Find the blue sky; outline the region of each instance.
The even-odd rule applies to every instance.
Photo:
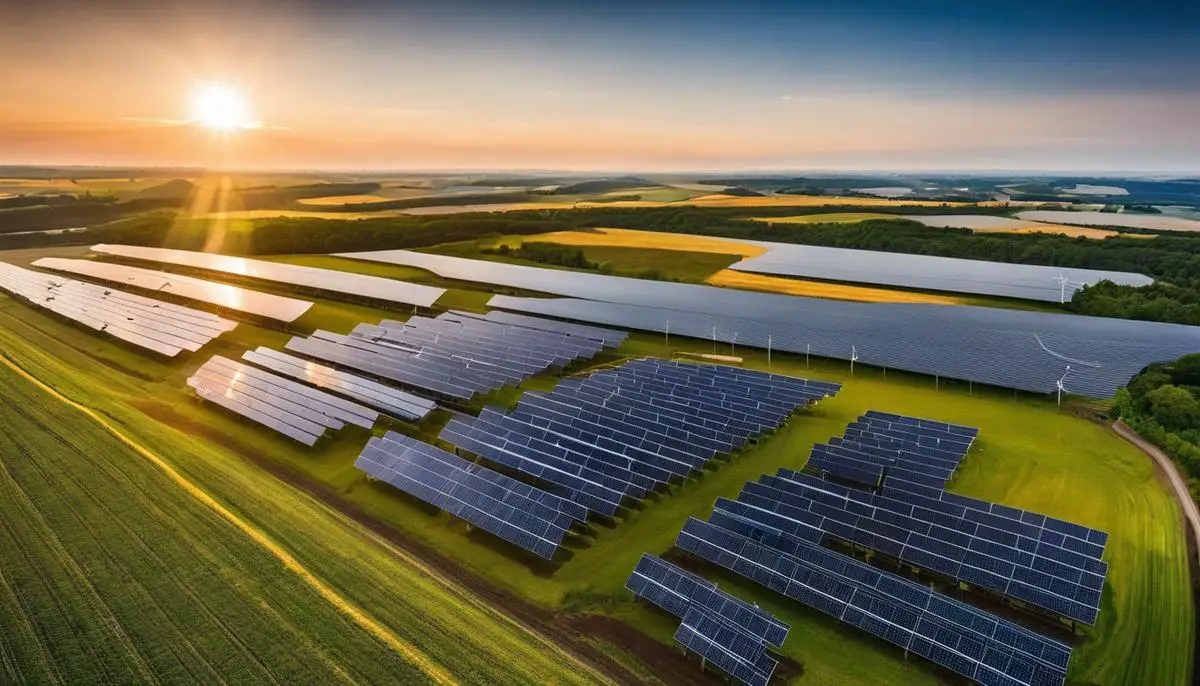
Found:
[[[186,120],[187,93],[199,82],[230,83],[241,90],[266,128],[219,150],[229,164],[323,167],[707,169],[904,168],[1103,170],[1193,170],[1200,166],[1200,3],[968,2],[463,2],[418,3],[349,1],[73,2],[4,3],[0,19],[0,161],[64,161],[74,150],[82,162],[207,163],[211,148],[195,137],[144,122]]]

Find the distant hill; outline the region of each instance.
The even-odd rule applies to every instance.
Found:
[[[648,180],[636,177],[621,177],[612,179],[590,180],[562,186],[557,190],[555,194],[579,194],[602,193],[661,185]]]
[[[184,179],[175,179],[165,183],[143,189],[133,196],[137,199],[183,199],[191,197],[197,188],[194,183]]]

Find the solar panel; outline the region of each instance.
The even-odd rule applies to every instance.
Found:
[[[213,314],[85,282],[23,269],[0,262],[0,288],[34,305],[130,344],[171,358],[184,351],[195,352],[218,336],[235,328],[237,324]]]
[[[781,552],[729,530],[692,518],[685,525],[675,544],[681,549],[875,635],[978,682],[1033,685],[1063,684],[1071,648],[902,578],[819,546],[799,545],[793,554]]]
[[[476,526],[546,559],[553,560],[573,522],[574,508],[558,497],[471,463],[421,441],[390,431],[384,437],[371,439],[355,463],[358,468],[428,503],[438,507]]]
[[[171,264],[231,275],[240,278],[248,278],[286,284],[373,300],[426,307],[430,307],[445,293],[445,289],[432,287],[391,279],[364,275],[343,271],[324,269],[208,253],[125,245],[100,245],[91,246],[94,252],[118,257]]]
[[[421,420],[437,407],[435,402],[373,381],[264,347],[260,347],[256,350],[244,352],[243,359],[266,369],[300,380],[358,401],[398,418],[412,420]]]
[[[778,529],[780,516],[921,567],[973,584],[1090,625],[1095,623],[1107,568],[1101,563],[1037,540],[1036,528],[1029,524],[1026,537],[949,514],[851,489],[840,491],[815,478],[782,469],[779,477],[762,476],[759,483],[747,484],[739,500],[771,513],[770,526]]]
[[[482,318],[491,321],[545,331],[556,331],[579,337],[602,341],[606,347],[617,347],[628,337],[627,332],[604,328],[576,324],[500,311],[494,311],[481,315],[456,310],[451,313],[459,317],[469,317]]]
[[[33,266],[87,276],[158,293],[165,293],[218,306],[227,309],[285,322],[293,322],[310,309],[312,302],[290,298],[182,275],[90,260],[51,258],[40,258]]]
[[[186,381],[202,398],[311,447],[329,430],[339,430],[349,423],[370,429],[379,414],[368,408],[281,377],[220,356],[213,356]]]
[[[1106,280],[1122,285],[1145,286],[1154,282],[1150,277],[1138,273],[1008,263],[937,256],[755,241],[767,250],[760,255],[744,259],[729,268],[736,270],[757,273],[893,286],[906,288],[999,296],[1058,303],[1070,299],[1077,289]]]
[[[658,366],[643,360],[596,372],[585,378],[562,380],[551,393],[525,392],[516,408],[506,413],[487,407],[473,420],[456,418],[443,430],[442,439],[478,455],[571,490],[570,497],[601,514],[612,516],[627,499],[639,500],[663,485],[698,470],[716,456],[742,448],[752,436],[775,428],[798,407],[835,392],[839,386],[778,375],[731,373],[711,365],[689,365],[682,377],[673,365]],[[761,387],[782,389],[781,394],[800,389],[812,389],[802,396],[793,395],[789,404],[781,400],[768,406],[752,397]],[[716,393],[703,381],[722,377],[723,393]],[[622,376],[630,367],[636,368],[637,380]]]
[[[489,300],[489,307],[661,334],[668,320],[672,335],[739,346],[843,360],[853,357],[861,364],[1039,393],[1054,393],[1068,363],[1072,365],[1067,392],[1108,399],[1149,363],[1170,360],[1200,349],[1200,331],[1188,326],[986,308],[900,303],[858,303],[744,292],[731,289],[636,281],[630,295],[611,294],[604,288],[569,298],[526,298],[498,295]],[[702,290],[677,292],[672,287]],[[672,288],[660,296],[659,287]]]
[[[764,611],[720,590],[712,583],[653,555],[644,554],[625,585],[628,590],[681,619],[681,624],[674,639],[689,650],[700,654],[727,674],[746,684],[766,684],[778,663],[766,654],[767,646],[782,647],[789,628]]]
[[[751,686],[766,686],[778,663],[766,654],[764,644],[754,640],[730,624],[693,607],[688,611],[674,636],[674,640],[690,651],[697,653],[735,679]]]

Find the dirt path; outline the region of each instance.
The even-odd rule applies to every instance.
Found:
[[[1173,461],[1157,447],[1145,440],[1121,420],[1117,420],[1112,426],[1113,430],[1123,438],[1137,446],[1154,460],[1170,482],[1178,502],[1189,525],[1193,540],[1193,551],[1200,555],[1200,510],[1191,496],[1186,483]],[[1200,566],[1200,559],[1196,562]]]
[[[456,684],[456,680],[441,666],[437,664],[419,650],[373,619],[365,612],[328,585],[305,567],[285,549],[251,524],[221,504],[203,489],[187,479],[156,454],[126,435],[90,409],[71,400],[45,384],[5,357],[0,355],[0,363],[58,401],[80,412],[103,428],[107,432],[158,468],[189,495],[226,520],[279,560],[285,567],[297,575],[323,598],[361,627],[419,668],[437,684]]]

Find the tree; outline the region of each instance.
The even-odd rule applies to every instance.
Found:
[[[1180,386],[1200,386],[1200,353],[1183,356],[1173,364],[1170,369],[1170,373],[1171,383]]]
[[[1200,402],[1188,390],[1172,385],[1164,385],[1149,393],[1147,397],[1153,418],[1169,431],[1181,431],[1194,428],[1200,424]]]

